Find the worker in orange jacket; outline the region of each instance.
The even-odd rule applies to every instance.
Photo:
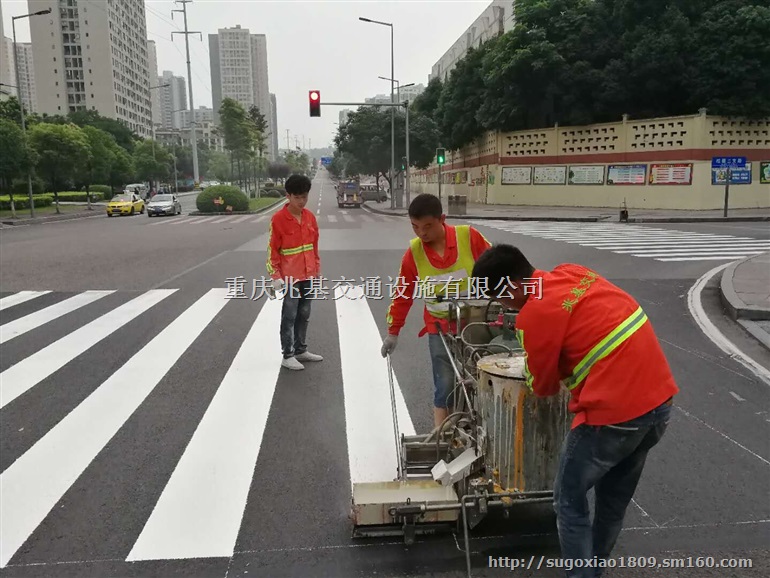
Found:
[[[516,334],[526,356],[524,375],[529,389],[540,398],[557,394],[562,386],[571,392],[569,408],[575,417],[563,447],[554,488],[554,504],[563,559],[608,559],[622,528],[626,509],[634,494],[649,450],[660,441],[668,425],[674,395],[679,391],[666,358],[648,318],[634,298],[595,272],[580,265],[564,264],[549,272],[534,268],[520,250],[509,245],[495,245],[480,256],[473,270],[473,277],[490,297],[517,311]],[[569,577],[592,578],[601,574],[600,568],[576,568],[567,572]],[[593,526],[590,521],[587,493],[592,487],[595,491],[596,506]]]
[[[303,175],[292,175],[285,182],[287,204],[272,216],[269,233],[267,268],[277,294],[285,291],[283,299],[280,336],[283,355],[282,366],[291,370],[304,370],[303,361],[317,362],[323,360],[322,356],[308,351],[306,340],[312,301],[313,280],[320,277],[320,259],[318,247],[319,231],[317,221],[313,213],[305,208],[312,184],[309,178]]]

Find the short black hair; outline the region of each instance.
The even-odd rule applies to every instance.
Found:
[[[421,218],[429,216],[440,218],[443,213],[443,209],[441,201],[437,196],[427,193],[423,193],[415,197],[410,204],[408,213],[411,218]]]
[[[303,195],[309,192],[312,186],[310,179],[307,176],[298,174],[293,174],[285,181],[285,190],[287,194]]]
[[[521,281],[532,277],[535,270],[525,256],[518,248],[508,244],[495,244],[480,255],[473,268],[472,277],[478,279],[486,279],[486,289],[491,292],[501,287],[501,283]],[[497,295],[499,291],[492,294]]]

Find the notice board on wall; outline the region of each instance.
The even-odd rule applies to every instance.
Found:
[[[644,185],[646,182],[647,165],[643,164],[634,164],[630,165],[612,165],[608,166],[607,177],[607,185]]]
[[[566,184],[567,168],[566,166],[538,166],[534,168],[534,184],[541,184],[562,185]]]
[[[692,175],[693,163],[677,163],[675,164],[654,164],[650,166],[649,183],[652,185],[692,185]]]
[[[568,184],[573,185],[603,185],[605,169],[604,165],[574,165],[569,167],[568,180]]]
[[[502,168],[501,183],[504,185],[518,184],[519,185],[527,185],[531,184],[532,178],[532,167],[511,166]]]

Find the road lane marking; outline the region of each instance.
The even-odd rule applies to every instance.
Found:
[[[708,317],[702,305],[702,290],[715,275],[729,266],[732,261],[719,265],[706,273],[688,290],[687,302],[690,313],[702,332],[721,350],[730,357],[738,362],[748,369],[761,380],[770,386],[770,372],[750,357],[744,353],[721,333]]]
[[[0,299],[0,311],[1,311],[14,306],[36,298],[51,292],[52,291],[22,291]]]
[[[732,391],[729,391],[730,395],[732,395],[737,401],[741,402],[746,401],[745,399],[739,396],[739,395]]]
[[[146,292],[42,349],[0,373],[0,409],[9,403],[70,362],[96,344],[176,291],[178,289],[155,289]]]
[[[115,292],[114,290],[106,290],[102,291],[87,291],[15,320],[0,327],[0,345],[16,337],[41,326]]]
[[[336,223],[337,221],[337,217],[334,215],[327,215],[329,222]]]
[[[663,262],[675,262],[698,261],[728,260],[732,261],[750,256],[752,254],[740,253],[735,254],[715,256],[678,257],[672,258],[656,258],[656,260]]]
[[[227,302],[227,288],[210,290],[155,337],[33,446],[0,475],[0,509],[4,513],[0,518],[0,532],[3,537],[0,547],[0,567],[4,567],[56,504],[142,403],[187,349]]]
[[[282,301],[273,299],[266,301],[240,348],[126,561],[218,557],[229,557],[233,555],[254,471],[280,371],[282,356],[274,341],[280,327]]]
[[[363,296],[363,287],[359,285],[348,288],[336,287],[334,296],[337,314],[344,396],[349,464],[351,483],[387,481],[397,476],[397,462],[392,415],[387,362],[380,354],[381,336],[367,301]],[[415,430],[395,375],[393,375],[399,430],[403,435],[415,435]]]
[[[231,222],[235,223],[238,223],[243,222],[251,218],[252,215],[248,214],[249,215],[242,215]]]
[[[355,222],[355,220],[352,216],[345,214],[344,213],[343,218],[344,220],[348,222]]]
[[[211,222],[218,217],[207,217],[201,218],[197,217],[195,218],[191,218],[189,224],[193,225],[198,224],[200,224],[210,222]]]

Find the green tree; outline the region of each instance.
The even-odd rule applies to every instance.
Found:
[[[219,112],[221,129],[225,143],[225,149],[229,151],[231,156],[231,166],[236,163],[237,167],[238,180],[243,184],[243,164],[247,162],[252,152],[254,144],[254,135],[253,124],[242,105],[233,99],[225,98],[222,103]]]
[[[90,192],[90,184],[109,183],[116,152],[119,148],[114,138],[111,134],[92,126],[85,126],[81,129],[85,134],[89,144],[91,154],[88,162],[80,167],[76,180],[80,180],[84,184],[87,195],[88,210],[92,210]]]
[[[149,181],[154,184],[160,179],[164,179],[169,176],[173,158],[167,149],[160,143],[148,139],[140,142],[135,146],[133,153],[133,162],[136,178],[141,181]]]
[[[132,156],[121,147],[117,147],[114,151],[114,159],[110,168],[110,172],[108,184],[111,186],[113,191],[117,188],[129,183],[134,180],[135,170]]]
[[[80,110],[71,112],[68,114],[68,121],[82,127],[89,126],[99,129],[112,135],[118,145],[119,145],[131,154],[136,143],[141,139],[121,122],[117,120],[102,116],[96,110]]]
[[[4,118],[0,118],[0,191],[9,195],[12,214],[12,218],[16,218],[13,187],[12,186],[13,179],[23,177],[36,161],[36,153],[28,144],[21,129],[16,123]]]
[[[30,132],[30,143],[37,154],[37,171],[46,181],[55,198],[56,212],[60,213],[58,193],[66,185],[72,182],[78,173],[79,167],[88,165],[91,161],[91,149],[88,138],[82,129],[73,124],[66,125],[42,123],[31,127]]]

